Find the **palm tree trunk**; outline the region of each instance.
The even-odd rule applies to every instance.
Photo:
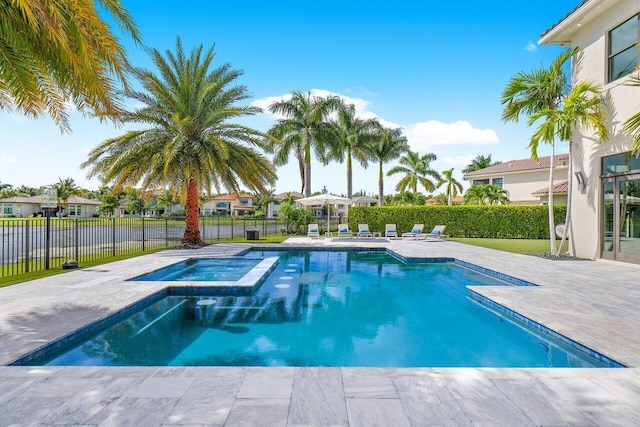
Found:
[[[347,167],[347,198],[351,199],[352,197],[352,163],[351,152],[350,148],[348,149],[347,150],[347,161],[346,159]]]
[[[567,238],[570,226],[571,216],[572,189],[573,176],[572,153],[572,144],[569,140],[569,156],[568,179],[568,185],[567,204],[564,230],[558,251],[558,255],[562,249]],[[573,238],[570,243],[570,255],[575,257],[575,247]]]
[[[556,255],[556,243],[554,215],[554,207],[553,184],[553,176],[555,153],[555,145],[552,141],[551,146],[552,152],[550,160],[549,173],[548,196],[549,225],[550,239],[550,251],[551,255]]]
[[[311,148],[308,143],[305,148],[305,186],[304,191],[305,197],[311,197]]]
[[[383,180],[383,163],[384,162],[380,161],[379,166],[379,170],[378,191],[379,189],[378,205],[381,206],[383,205],[384,189],[383,190],[384,185]]]
[[[304,194],[305,188],[305,165],[304,158],[300,155],[298,155],[298,159],[300,175],[301,179],[301,194]]]
[[[447,187],[448,205],[448,206],[452,206],[452,196],[453,192],[452,189],[452,185],[450,182]]]
[[[183,244],[201,244],[202,242],[200,235],[199,228],[198,190],[198,184],[196,179],[192,176],[191,176],[188,183],[186,203],[186,226],[182,241]]]

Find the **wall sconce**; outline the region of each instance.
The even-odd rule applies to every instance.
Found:
[[[584,191],[586,187],[586,178],[583,173],[584,172],[579,171],[574,173],[578,184],[577,187],[579,191]]]

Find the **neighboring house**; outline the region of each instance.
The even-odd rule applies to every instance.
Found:
[[[179,202],[169,206],[159,205],[159,198],[164,194],[165,190],[163,189],[156,189],[158,190],[153,190],[145,194],[145,207],[144,216],[158,217],[162,216],[165,212],[174,213],[183,212],[185,209]],[[139,217],[144,215],[130,213],[127,209],[128,200],[124,198],[120,200],[118,208],[114,212],[114,217]]]
[[[42,214],[48,207],[47,201],[43,195],[37,195],[29,197],[20,197],[18,196],[0,199],[0,216],[7,217],[27,217]],[[63,216],[74,218],[87,217],[91,217],[96,214],[101,202],[74,195],[69,197],[66,209]]]
[[[471,185],[494,184],[507,191],[511,205],[531,205],[546,204],[548,200],[544,197],[540,198],[540,191],[545,191],[548,195],[549,168],[551,156],[540,157],[537,161],[530,158],[508,161],[482,169],[465,174],[463,179],[470,181]],[[554,184],[567,181],[569,154],[559,154],[554,157]],[[556,193],[554,189],[554,203],[561,204],[566,204],[566,189],[564,195]],[[547,189],[542,190],[543,186]]]
[[[249,194],[244,193],[242,194],[230,194],[220,195],[212,198],[203,204],[201,212],[204,216],[220,215],[223,216],[232,216],[236,217],[241,215],[248,210],[253,208],[253,196]]]
[[[377,206],[378,204],[378,200],[379,199],[368,196],[357,196],[359,197],[354,197],[352,198],[353,204],[353,206],[360,206],[364,207]]]
[[[636,0],[586,0],[541,35],[540,44],[555,44],[567,47],[577,47],[581,53],[572,65],[572,82],[590,81],[600,85],[607,100],[610,140],[599,144],[594,130],[579,128],[573,135],[572,167],[576,177],[572,180],[571,202],[573,217],[570,229],[571,241],[577,256],[594,259],[600,258],[640,263],[640,160],[631,155],[631,138],[622,131],[623,124],[630,117],[640,111],[640,87],[628,85],[632,73],[638,73],[638,44],[640,40],[640,2]]]
[[[289,192],[285,192],[275,195],[268,205],[267,210],[267,218],[278,218],[278,210],[281,205],[283,200],[291,195],[296,199],[303,198],[302,193],[294,191]]]
[[[568,181],[563,181],[556,184],[552,187],[552,191],[554,199],[554,205],[567,205],[568,185]],[[537,190],[532,193],[533,196],[538,198],[540,204],[548,204],[548,183],[546,186]]]

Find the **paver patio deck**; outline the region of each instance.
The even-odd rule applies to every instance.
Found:
[[[363,426],[580,425],[640,425],[640,267],[601,261],[553,261],[448,242],[366,240],[352,241],[289,239],[284,245],[343,246],[385,246],[405,257],[452,257],[534,283],[538,287],[480,287],[475,291],[566,336],[631,367],[623,369],[370,368],[102,367],[34,367],[0,366],[0,425],[201,426],[308,426],[315,425]],[[4,365],[50,341],[112,313],[162,288],[163,284],[122,281],[127,278],[191,257],[233,254],[248,247],[240,245],[215,245],[198,250],[166,251],[0,289],[0,364]]]

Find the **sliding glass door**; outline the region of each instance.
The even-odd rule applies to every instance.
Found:
[[[603,258],[631,262],[640,263],[640,174],[631,174],[603,179],[602,222],[602,230],[601,245]]]

